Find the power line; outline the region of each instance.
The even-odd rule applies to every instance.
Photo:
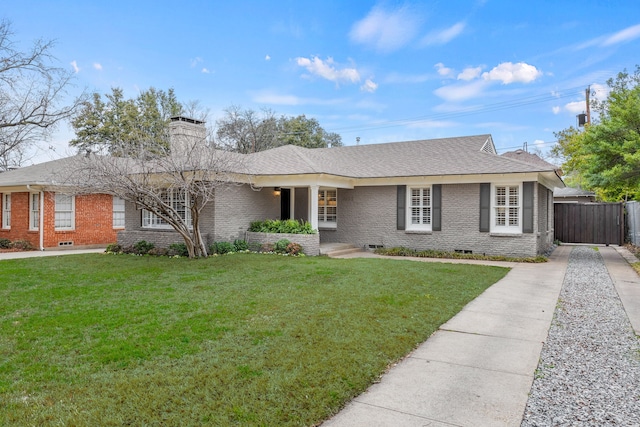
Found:
[[[583,90],[582,86],[568,89],[562,94],[557,95],[547,94],[542,94],[509,100],[483,106],[473,106],[460,109],[454,112],[442,113],[438,113],[413,117],[411,118],[382,121],[375,125],[357,126],[347,126],[333,129],[332,132],[343,133],[349,133],[388,128],[414,124],[421,122],[450,119],[491,112],[515,108],[547,102],[576,96]]]

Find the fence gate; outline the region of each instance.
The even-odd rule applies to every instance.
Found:
[[[555,239],[565,243],[581,243],[622,245],[624,241],[624,203],[587,203],[583,204],[557,203],[554,206],[554,219]]]

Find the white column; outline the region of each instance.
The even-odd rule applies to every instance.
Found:
[[[39,242],[40,250],[43,251],[44,249],[44,195],[44,191],[40,191],[39,194]]]
[[[315,185],[309,187],[309,221],[313,229],[318,230],[318,194],[319,186]]]
[[[295,187],[291,187],[290,190],[290,218],[293,219],[297,219],[295,215]]]

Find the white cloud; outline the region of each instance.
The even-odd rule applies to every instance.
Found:
[[[101,71],[103,68],[101,64],[96,62],[97,63],[93,63],[94,70],[95,69],[99,71]]]
[[[600,101],[603,101],[607,99],[609,95],[610,90],[609,87],[599,84],[595,83],[590,86],[592,99],[593,98],[594,98]]]
[[[267,54],[265,57],[265,61],[270,61],[271,59],[270,55]]]
[[[210,72],[210,70],[205,67],[203,67],[201,71],[202,73],[209,74]]]
[[[376,91],[378,87],[378,84],[369,79],[367,79],[364,84],[360,87],[361,91],[368,92],[372,93]]]
[[[533,141],[534,146],[536,146],[538,148],[543,148],[545,145],[545,141],[537,139]]]
[[[450,77],[453,75],[454,71],[453,69],[447,67],[442,63],[438,63],[433,66],[435,67],[439,75],[445,77]]]
[[[298,57],[296,60],[297,65],[306,68],[311,75],[318,76],[333,82],[338,83],[342,82],[355,83],[360,81],[360,76],[358,71],[354,68],[350,68],[346,67],[341,69],[336,68],[333,58],[328,57],[326,61],[314,56],[310,58]]]
[[[190,66],[193,68],[197,66],[197,65],[203,61],[201,57],[197,57],[190,60]]]
[[[568,103],[564,106],[565,110],[566,110],[572,113],[576,113],[576,114],[585,112],[586,106],[586,102],[584,101],[576,101]]]
[[[481,73],[482,69],[482,67],[466,67],[462,72],[458,74],[457,79],[460,80],[468,81],[473,80],[479,77]]]
[[[534,66],[521,62],[514,64],[510,62],[504,62],[495,67],[490,71],[482,74],[483,80],[494,81],[500,81],[504,84],[508,84],[516,82],[529,83],[535,80],[544,74]]]
[[[616,44],[630,41],[640,37],[640,24],[629,27],[618,32],[608,37],[602,42],[602,46],[610,46]]]
[[[429,80],[431,78],[429,74],[412,75],[408,75],[392,72],[384,78],[384,83],[403,83],[401,84],[410,83],[422,83]]]
[[[305,105],[320,105],[329,106],[333,105],[344,104],[348,100],[340,98],[327,99],[309,98],[303,98],[293,95],[276,93],[276,92],[269,90],[261,90],[263,91],[252,92],[251,95],[254,102],[261,104],[284,105],[294,106]]]
[[[477,80],[470,83],[459,83],[441,87],[435,90],[434,93],[439,97],[447,101],[452,102],[462,101],[468,99],[474,98],[479,96],[487,85],[487,82],[483,80]]]
[[[557,115],[560,112],[561,108],[562,107],[556,106],[555,105],[552,109],[552,112]]]
[[[462,22],[459,22],[448,28],[441,30],[432,32],[428,34],[422,39],[421,43],[423,46],[434,45],[440,45],[448,43],[462,33],[466,27],[466,23]]]
[[[77,64],[77,61],[75,60],[73,60],[70,64],[72,67],[74,71],[74,73],[78,73],[80,70],[80,69]]]
[[[419,18],[409,7],[405,6],[391,10],[386,10],[381,7],[377,6],[371,10],[367,16],[353,25],[349,35],[351,41],[357,43],[369,46],[379,51],[386,52],[395,51],[408,43],[416,36],[420,22]]]

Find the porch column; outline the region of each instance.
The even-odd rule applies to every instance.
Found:
[[[292,219],[296,219],[295,212],[295,187],[291,187],[290,190],[290,218]]]
[[[44,212],[45,214],[44,205],[44,200],[45,202],[44,195],[45,195],[44,191],[39,191],[39,219],[38,217],[39,224],[39,250],[44,251]]]
[[[319,186],[315,185],[309,187],[309,221],[313,229],[318,230],[318,198]]]

